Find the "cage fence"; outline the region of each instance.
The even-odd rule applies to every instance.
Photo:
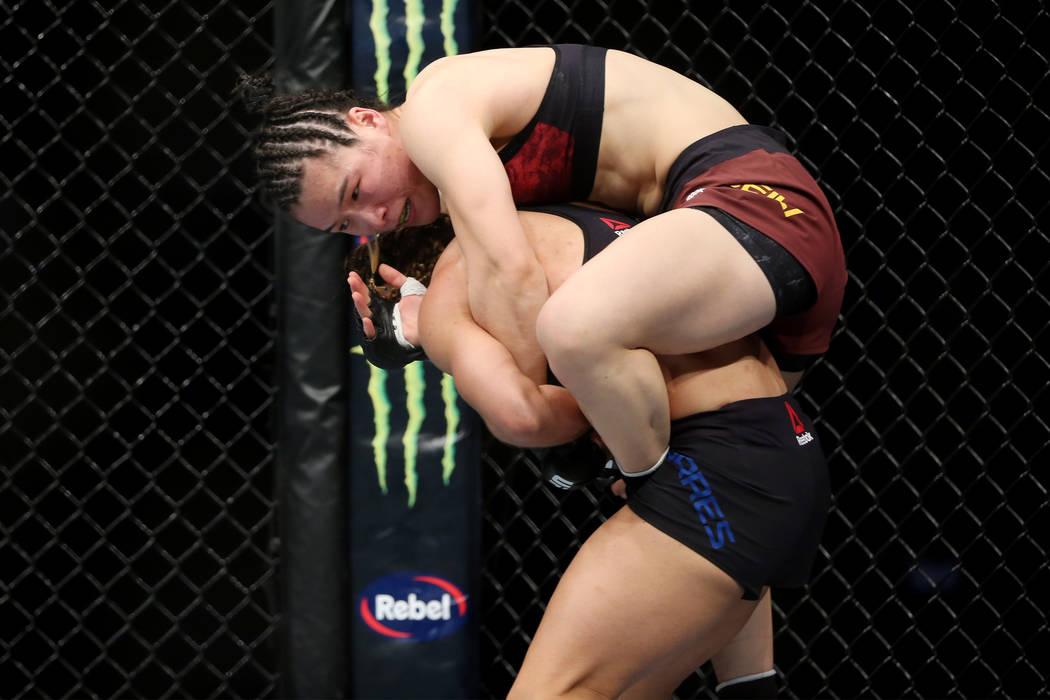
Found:
[[[811,583],[805,591],[773,591],[776,663],[791,697],[1031,697],[1046,695],[1048,670],[1029,650],[1046,637],[1047,545],[1040,533],[1047,520],[1047,356],[1038,350],[1050,318],[1045,284],[1050,240],[1040,222],[1045,219],[1048,57],[1037,38],[1050,27],[1047,11],[1038,3],[869,2],[721,3],[598,1],[485,4],[486,47],[575,41],[628,50],[688,74],[728,98],[751,122],[776,126],[791,135],[801,158],[825,188],[841,227],[850,278],[839,329],[826,357],[804,378],[800,399],[817,424],[833,476],[833,506]],[[505,694],[559,575],[581,542],[618,504],[602,487],[562,498],[536,486],[537,467],[528,454],[491,443],[484,461],[485,657],[493,659],[483,682],[492,698]],[[679,697],[713,697],[713,676],[706,666],[679,687]]]
[[[270,592],[276,563],[269,532],[273,511],[272,436],[270,215],[254,202],[253,173],[245,152],[248,133],[229,97],[236,74],[269,62],[269,2],[103,2],[4,2],[0,26],[0,103],[3,107],[0,277],[5,299],[0,325],[3,349],[0,510],[0,695],[7,697],[262,697],[272,694],[277,679],[272,644],[276,614]]]
[[[272,6],[264,0],[0,2],[0,175],[0,283],[5,303],[0,315],[0,696],[274,697],[277,691],[274,513],[272,217],[254,198],[246,127],[228,92],[238,73],[266,67],[271,59]],[[635,52],[696,78],[730,99],[750,121],[783,128],[824,187],[839,219],[850,272],[846,303],[832,349],[804,381],[800,400],[815,419],[829,459],[835,500],[809,588],[774,592],[777,664],[791,697],[1030,697],[1046,695],[1048,669],[1034,657],[1047,640],[1047,422],[1046,289],[1047,87],[1049,16],[1042,2],[923,2],[690,3],[679,0],[484,2],[482,48],[556,42],[594,43]],[[602,487],[561,495],[544,488],[529,454],[488,439],[484,451],[482,694],[504,696],[559,575],[580,543],[619,505]],[[679,689],[679,697],[711,696],[710,673],[702,668]]]

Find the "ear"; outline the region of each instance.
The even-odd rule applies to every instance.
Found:
[[[352,107],[347,112],[347,120],[352,128],[377,128],[385,131],[387,127],[387,123],[383,114],[377,110],[361,107]]]

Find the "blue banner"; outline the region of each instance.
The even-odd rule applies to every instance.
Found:
[[[476,33],[478,10],[475,2],[464,0],[373,0],[350,2],[348,6],[352,30],[351,53],[352,87],[367,94],[376,95],[392,104],[400,103],[413,78],[422,68],[435,59],[472,50]]]
[[[352,697],[413,698],[455,698],[478,696],[478,602],[480,555],[479,419],[457,394],[450,378],[425,361],[413,363],[403,370],[389,372],[372,367],[356,347],[350,359],[350,497]],[[437,57],[466,50],[474,33],[466,2],[387,2],[350,2],[352,88],[398,104],[418,71]]]

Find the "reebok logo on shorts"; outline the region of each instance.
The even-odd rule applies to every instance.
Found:
[[[795,411],[788,402],[783,403],[787,409],[798,444],[801,446],[813,441],[813,437],[810,432],[806,431],[805,427]]]
[[[631,228],[631,224],[621,221],[604,217],[599,217],[601,221],[607,225],[611,230],[615,232],[617,236],[621,236],[623,232]]]

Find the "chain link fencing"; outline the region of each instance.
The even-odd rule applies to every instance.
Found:
[[[273,513],[271,215],[254,202],[253,167],[246,156],[247,132],[228,95],[238,73],[270,62],[270,7],[268,1],[152,2],[47,0],[0,3],[0,163],[2,168],[0,286],[3,290],[0,453],[0,697],[264,697],[276,688],[272,582],[276,560],[269,541]]]
[[[0,2],[0,178],[0,285],[5,299],[0,319],[0,694],[4,697],[272,697],[277,691],[273,465],[272,217],[255,202],[245,127],[228,94],[237,74],[270,64],[272,11],[266,0],[175,1]],[[1045,286],[1050,244],[1045,230],[1048,55],[1038,38],[1050,35],[1050,20],[1041,2],[922,2],[691,3],[678,0],[484,2],[484,47],[584,41],[633,51],[701,80],[736,104],[750,121],[782,127],[825,189],[839,219],[851,274],[842,321],[830,352],[805,380],[801,400],[816,421],[829,458],[835,499],[810,588],[775,592],[776,655],[791,697],[1029,697],[1047,695],[1047,668],[1033,657],[1047,640],[1046,458],[1048,361],[1042,351],[1050,311]],[[553,588],[578,546],[619,504],[599,487],[562,496],[545,489],[528,454],[488,440],[484,457],[482,694],[504,696]],[[679,688],[679,697],[710,696],[710,674],[703,668]]]
[[[1046,288],[1050,243],[1046,229],[1048,93],[1047,9],[1036,2],[808,2],[792,3],[599,0],[507,2],[485,4],[485,48],[559,42],[591,43],[632,51],[696,78],[726,97],[752,122],[777,126],[793,137],[800,157],[823,185],[839,220],[850,276],[842,319],[829,353],[804,379],[800,399],[817,424],[830,463],[834,500],[811,584],[805,591],[773,591],[776,663],[791,697],[1045,697],[1050,671],[1034,652],[1047,642],[1047,524],[1048,358],[1036,345],[1045,342],[1050,310]],[[601,487],[561,496],[537,485],[538,469],[528,454],[492,442],[483,461],[485,499],[482,658],[491,660],[482,680],[488,697],[505,695],[559,576],[582,541],[619,505]],[[679,687],[678,697],[712,697],[713,677],[707,666]]]

